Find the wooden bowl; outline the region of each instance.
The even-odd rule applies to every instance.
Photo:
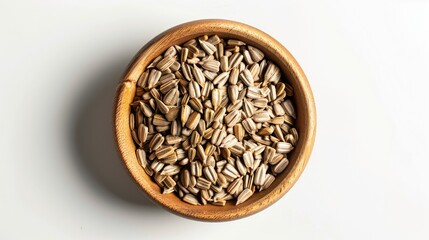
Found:
[[[131,175],[152,200],[172,212],[189,218],[208,221],[223,221],[236,219],[251,215],[266,208],[281,198],[295,183],[305,168],[314,144],[316,127],[316,111],[312,92],[308,82],[300,66],[291,54],[277,41],[267,34],[253,27],[241,23],[225,20],[199,20],[182,24],[172,28],[162,33],[147,44],[140,50],[130,64],[118,86],[114,109],[114,129],[118,148],[124,163]],[[247,201],[237,206],[230,203],[223,207],[210,205],[202,206],[195,206],[185,203],[174,194],[163,195],[157,184],[152,181],[139,164],[135,154],[136,148],[132,138],[129,126],[130,105],[136,92],[136,82],[148,64],[154,59],[161,54],[170,46],[183,43],[190,39],[198,37],[205,34],[210,35],[216,34],[221,37],[238,39],[257,47],[264,52],[267,58],[277,64],[281,69],[294,89],[294,100],[297,114],[296,125],[299,135],[299,140],[296,147],[289,157],[290,162],[285,171],[280,174],[269,188],[261,192],[256,193]]]

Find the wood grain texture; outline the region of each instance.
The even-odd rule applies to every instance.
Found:
[[[209,221],[224,221],[236,219],[251,215],[268,207],[281,198],[294,184],[300,176],[308,161],[314,144],[316,128],[316,111],[312,92],[306,77],[296,60],[280,43],[267,34],[253,27],[241,23],[225,20],[202,20],[185,23],[172,28],[162,33],[151,41],[140,50],[131,62],[118,87],[114,108],[114,128],[118,149],[125,165],[134,179],[153,201],[174,213],[188,218]],[[297,115],[296,126],[300,137],[295,149],[289,157],[290,163],[284,172],[277,176],[273,184],[267,189],[259,193],[255,193],[249,200],[242,204],[237,206],[230,203],[223,207],[210,205],[202,206],[192,206],[182,201],[173,194],[163,195],[157,185],[146,174],[138,162],[135,153],[136,148],[131,136],[129,125],[130,104],[135,94],[137,81],[142,72],[151,61],[166,50],[170,45],[182,44],[188,40],[205,34],[210,35],[216,34],[221,37],[238,39],[257,47],[264,52],[267,58],[277,64],[294,88],[294,99]]]

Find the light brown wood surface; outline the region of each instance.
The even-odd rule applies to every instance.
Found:
[[[302,173],[308,161],[314,144],[316,128],[316,111],[312,92],[306,77],[296,60],[280,43],[265,33],[255,28],[241,23],[225,20],[200,20],[181,24],[162,33],[147,44],[138,52],[118,85],[114,109],[114,128],[118,149],[125,165],[134,179],[153,201],[176,214],[194,219],[210,221],[223,221],[236,219],[251,215],[268,207],[281,198],[294,184]],[[202,206],[193,206],[182,201],[174,194],[163,195],[158,187],[144,171],[138,162],[135,153],[136,147],[132,139],[129,125],[130,105],[136,92],[136,82],[143,71],[151,61],[166,50],[169,46],[183,43],[191,39],[205,34],[210,35],[216,34],[221,37],[239,39],[262,50],[268,59],[276,63],[281,69],[294,89],[294,99],[297,114],[296,125],[300,137],[296,147],[289,158],[290,163],[284,172],[277,176],[275,182],[267,189],[254,195],[246,202],[237,206],[230,203],[223,207],[210,205]]]

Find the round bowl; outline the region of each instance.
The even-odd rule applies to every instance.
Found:
[[[182,24],[165,31],[145,45],[137,54],[131,62],[123,77],[118,85],[114,108],[114,128],[117,145],[125,165],[132,177],[154,202],[176,214],[193,219],[209,221],[226,221],[249,216],[266,208],[281,198],[294,184],[300,176],[306,166],[314,144],[316,127],[316,111],[312,92],[306,77],[298,63],[285,47],[269,35],[253,27],[237,22],[226,20],[200,20]],[[135,154],[136,148],[132,138],[129,126],[130,106],[136,91],[136,83],[146,66],[165,51],[169,46],[180,44],[205,34],[210,35],[216,34],[221,37],[238,39],[254,46],[263,51],[267,58],[277,64],[294,89],[294,101],[297,113],[296,126],[300,137],[296,146],[289,156],[289,165],[276,179],[270,187],[261,192],[256,193],[247,201],[237,206],[229,203],[222,207],[213,205],[195,206],[184,202],[174,194],[162,194],[160,189],[156,183],[152,181],[139,164]]]

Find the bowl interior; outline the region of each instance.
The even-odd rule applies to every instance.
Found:
[[[268,35],[252,27],[240,23],[223,20],[201,20],[180,25],[164,32],[143,47],[133,60],[118,88],[117,98],[115,104],[115,130],[118,147],[125,164],[132,176],[136,181],[152,199],[168,209],[183,216],[201,220],[218,221],[235,219],[255,213],[267,207],[276,201],[290,189],[302,172],[308,160],[314,142],[315,126],[315,112],[312,94],[306,78],[299,65],[288,51],[279,43]],[[136,82],[148,64],[167,49],[170,45],[182,44],[189,40],[205,34],[210,35],[216,34],[224,38],[232,38],[240,40],[256,47],[263,51],[267,59],[277,64],[283,72],[283,79],[293,86],[294,90],[293,98],[297,114],[296,125],[299,135],[299,139],[296,147],[289,156],[289,165],[276,179],[270,187],[264,191],[255,193],[249,200],[240,205],[236,206],[229,202],[223,207],[210,205],[202,206],[193,206],[182,201],[174,194],[162,195],[160,189],[143,170],[140,166],[135,155],[136,148],[131,136],[129,125],[130,104],[136,92]]]

